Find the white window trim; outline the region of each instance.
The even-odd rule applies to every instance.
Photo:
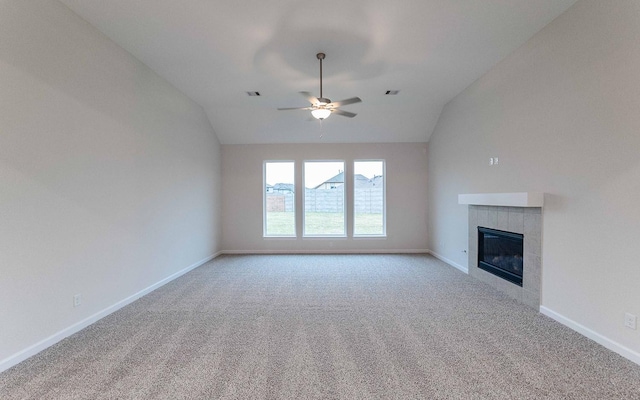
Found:
[[[347,231],[347,188],[348,190],[346,175],[347,177],[347,164],[346,160],[336,159],[314,159],[310,160],[302,160],[302,203],[301,207],[302,217],[302,238],[348,238]],[[316,162],[320,163],[325,162],[342,162],[344,169],[343,169],[345,178],[343,196],[343,234],[306,234],[306,176],[305,171],[307,162],[308,163]]]
[[[386,183],[387,179],[386,170],[386,159],[353,159],[353,171],[352,178],[354,182],[353,187],[353,202],[352,213],[351,217],[353,229],[353,238],[387,238],[386,221],[387,202],[386,199]],[[383,230],[382,234],[356,234],[355,215],[356,215],[355,210],[356,195],[355,190],[356,190],[355,179],[355,164],[358,162],[382,162],[383,166],[383,195]]]
[[[295,198],[297,189],[295,184],[296,180],[296,164],[295,160],[263,160],[262,185],[262,190],[263,200],[262,204],[263,218],[263,238],[267,239],[280,238],[290,239],[297,237],[296,214],[297,210]],[[281,235],[267,234],[267,212],[266,210],[267,194],[265,189],[267,184],[266,179],[266,167],[268,163],[293,163],[293,178],[294,190],[293,201],[294,233],[291,235]]]

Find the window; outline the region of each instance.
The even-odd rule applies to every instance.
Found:
[[[302,234],[306,237],[347,237],[347,216],[345,166],[345,161],[323,160],[306,161],[302,163],[302,171],[304,191],[302,204],[295,204],[295,162],[286,160],[263,161],[263,237],[297,237],[296,212],[302,212]],[[353,160],[353,172],[349,175],[348,185],[353,185],[353,197],[349,201],[349,222],[354,224],[348,228],[350,233],[353,227],[353,237],[386,237],[386,199],[385,160]]]
[[[384,160],[356,160],[354,163],[354,208],[353,212],[354,222],[354,236],[386,236],[385,185],[385,164]]]
[[[263,236],[286,237],[296,237],[295,214],[295,202],[294,167],[295,165],[293,161],[264,161],[264,195],[263,211],[264,219],[263,223],[264,229]]]
[[[345,211],[345,196],[344,161],[306,161],[304,165],[304,203],[303,236],[346,236]]]

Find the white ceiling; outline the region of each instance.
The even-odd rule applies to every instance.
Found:
[[[577,0],[352,0],[346,1],[248,0],[60,0],[67,6],[197,102],[204,108],[222,144],[255,143],[373,142],[423,142],[428,140],[444,105],[498,62],[573,4]],[[302,107],[309,104],[297,91],[308,91],[319,97],[319,64],[315,54],[321,51],[327,54],[324,64],[324,95],[335,101],[359,95],[363,102],[342,108],[359,114],[353,119],[332,115],[322,123],[309,120],[309,111],[276,111],[278,107]],[[385,90],[401,90],[398,96],[384,96]],[[262,97],[248,97],[246,91],[259,91]]]

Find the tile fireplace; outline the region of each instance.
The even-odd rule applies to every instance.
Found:
[[[469,216],[468,221],[468,244],[469,248],[468,257],[469,274],[521,302],[538,310],[540,305],[541,281],[542,203],[543,195],[513,197],[514,194],[489,194],[491,205],[483,204],[484,198],[480,195],[460,195],[459,203],[468,205]],[[489,235],[489,254],[481,254],[479,246],[487,243],[487,231]],[[502,242],[496,237],[496,233],[503,234]],[[517,240],[521,238],[521,250],[518,249]]]

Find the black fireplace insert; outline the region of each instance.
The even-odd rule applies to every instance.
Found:
[[[523,235],[515,233],[496,230],[478,226],[478,267],[522,287],[523,267]]]

